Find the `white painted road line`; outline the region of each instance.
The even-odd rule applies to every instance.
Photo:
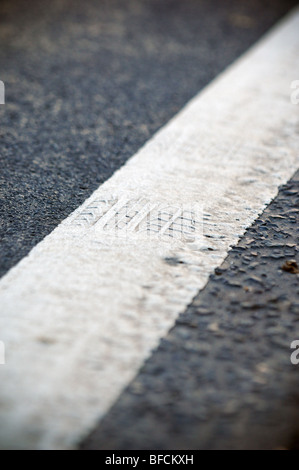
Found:
[[[51,449],[72,448],[111,406],[159,341],[200,288],[204,287],[210,274],[225,258],[230,246],[236,244],[240,237],[277,193],[278,186],[288,180],[299,166],[298,108],[290,101],[290,83],[299,77],[299,14],[297,10],[193,100],[81,206],[2,279],[0,286],[1,321],[0,340],[4,342],[6,364],[0,366],[0,440],[2,448],[20,448]],[[203,236],[201,220],[201,206],[203,210]]]

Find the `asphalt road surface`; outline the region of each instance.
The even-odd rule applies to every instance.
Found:
[[[0,273],[3,274],[20,260],[133,154],[190,99],[236,58],[250,46],[296,3],[290,0],[213,2],[192,0],[90,1],[86,2],[58,0],[50,2],[32,0],[25,3],[21,1],[0,1],[0,60],[1,80],[6,84],[6,105],[0,109],[1,127],[0,223],[1,253]]]
[[[223,265],[217,269],[207,285],[181,315],[172,329],[95,431],[82,444],[83,449],[281,449],[298,449],[299,440],[298,429],[299,381],[298,368],[290,363],[290,345],[298,333],[299,291],[298,276],[281,268],[287,259],[299,259],[298,250],[299,203],[299,172],[289,183],[280,189],[279,195],[247,232],[243,239],[229,254]]]

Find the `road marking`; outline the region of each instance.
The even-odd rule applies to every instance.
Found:
[[[277,193],[278,186],[288,180],[298,167],[298,108],[290,101],[290,83],[299,77],[299,10],[297,10],[195,98],[81,206],[2,279],[0,286],[1,321],[0,339],[5,344],[6,364],[1,367],[0,414],[1,418],[0,439],[2,448],[60,449],[73,447],[107,411],[175,321],[178,315],[206,283],[209,275],[225,258],[230,246],[234,245]]]

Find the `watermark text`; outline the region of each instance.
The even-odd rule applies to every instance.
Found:
[[[299,363],[299,340],[295,340],[291,343],[290,348],[295,350],[294,351],[291,355],[290,358],[292,364],[294,365],[298,365]]]
[[[3,82],[3,81],[0,80],[0,105],[3,104],[5,104],[5,86]]]

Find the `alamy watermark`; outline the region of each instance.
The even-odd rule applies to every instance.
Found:
[[[299,340],[295,340],[291,343],[290,348],[295,350],[294,351],[291,355],[290,358],[292,364],[294,365],[298,365],[299,363]]]
[[[3,81],[0,80],[0,105],[3,104],[5,104],[5,86],[3,82]]]
[[[5,365],[5,345],[3,341],[0,341],[0,365]]]
[[[291,84],[291,88],[293,91],[291,92],[290,99],[292,104],[297,105],[299,104],[299,80],[293,80]]]

